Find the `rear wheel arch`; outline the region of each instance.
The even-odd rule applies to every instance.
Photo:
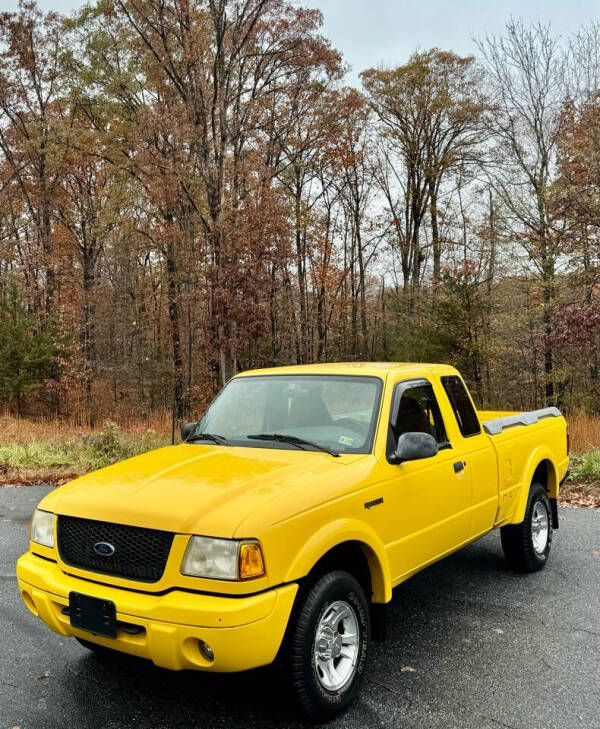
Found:
[[[520,523],[524,520],[530,490],[533,483],[539,483],[543,485],[550,500],[557,499],[559,486],[556,467],[552,459],[548,453],[538,451],[533,454],[525,471],[526,476],[524,480],[513,516],[509,523],[516,524]]]
[[[548,498],[557,498],[558,494],[558,483],[556,470],[551,460],[545,457],[537,466],[531,479],[531,483],[535,482],[543,485],[546,489]]]

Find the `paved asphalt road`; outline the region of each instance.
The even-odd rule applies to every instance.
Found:
[[[498,534],[492,534],[413,578],[397,590],[389,608],[388,641],[375,644],[361,698],[351,711],[331,724],[336,727],[430,727],[470,729],[547,729],[600,728],[600,510],[560,509],[561,527],[555,539],[551,559],[543,573],[518,577],[504,565]],[[302,726],[302,719],[290,703],[277,672],[267,668],[244,674],[220,676],[190,672],[174,673],[159,669],[144,661],[124,658],[101,662],[74,641],[53,634],[22,605],[16,589],[15,560],[25,549],[30,512],[47,489],[43,487],[0,488],[0,729],[106,729],[134,727],[144,729],[285,727]]]

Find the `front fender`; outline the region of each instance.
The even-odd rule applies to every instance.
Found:
[[[373,602],[378,603],[390,602],[392,594],[392,587],[389,563],[383,542],[372,528],[356,519],[339,519],[324,526],[316,532],[306,541],[304,546],[296,556],[286,575],[285,581],[289,582],[297,580],[307,575],[316,563],[331,549],[346,542],[358,542],[362,548],[366,556],[371,576],[373,595]]]
[[[557,466],[551,451],[547,446],[538,446],[531,455],[523,471],[524,475],[516,504],[515,510],[509,523],[516,524],[521,523],[525,517],[525,512],[530,488],[535,471],[542,461],[548,461],[548,481],[547,486],[549,498],[557,498],[558,490]]]

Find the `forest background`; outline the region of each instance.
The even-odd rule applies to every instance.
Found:
[[[197,417],[221,385],[241,369],[295,363],[362,360],[445,361],[460,368],[480,408],[521,410],[556,404],[568,415],[575,454],[574,480],[598,491],[600,392],[600,24],[593,20],[569,38],[560,38],[549,25],[510,21],[501,34],[474,39],[471,57],[436,48],[415,52],[402,66],[363,69],[359,88],[347,87],[345,60],[323,35],[321,12],[282,0],[100,0],[65,17],[43,12],[31,1],[0,15],[0,408],[0,480],[60,479],[169,440],[182,421]]]

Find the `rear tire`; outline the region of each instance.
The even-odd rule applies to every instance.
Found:
[[[528,573],[539,571],[545,566],[550,552],[552,537],[552,518],[550,505],[545,488],[541,483],[533,482],[530,488],[524,519],[521,523],[508,525],[501,528],[501,541],[505,556],[510,565],[517,571]]]
[[[295,613],[289,637],[288,662],[291,685],[298,703],[306,715],[316,721],[325,721],[345,711],[357,697],[365,670],[370,641],[370,622],[368,606],[363,588],[353,576],[345,571],[335,570],[322,576],[307,589]]]

